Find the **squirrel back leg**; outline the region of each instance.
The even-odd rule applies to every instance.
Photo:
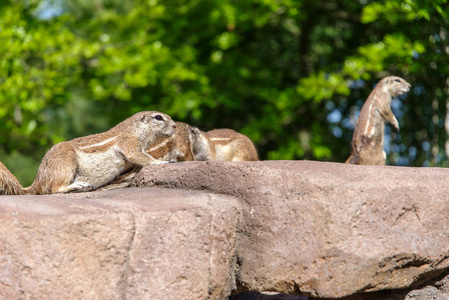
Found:
[[[347,160],[346,159],[345,163],[350,164],[358,164],[360,159],[360,157],[356,156],[351,153],[351,154]]]
[[[76,174],[77,168],[76,155],[75,150],[72,145],[66,142],[61,142],[50,149],[44,157],[40,165],[34,182],[28,189],[30,194],[45,194],[64,193],[79,190],[89,190],[91,185],[88,183],[80,182],[76,182],[77,175]]]

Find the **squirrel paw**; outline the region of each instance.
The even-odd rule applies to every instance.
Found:
[[[165,164],[173,162],[171,161],[165,161],[160,160],[156,161],[150,164]]]
[[[87,182],[80,181],[76,182],[76,181],[66,187],[65,187],[63,192],[83,192],[93,190],[95,189],[95,186]]]

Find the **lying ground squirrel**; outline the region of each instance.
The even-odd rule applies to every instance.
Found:
[[[146,151],[148,154],[157,159],[171,162],[194,161],[194,156],[192,151],[190,133],[191,128],[188,124],[181,122],[176,122],[176,128],[174,134],[169,138],[158,138]],[[118,177],[111,183],[99,189],[100,190],[109,190],[128,187],[135,176],[141,169],[141,167],[135,167]]]
[[[17,180],[9,171],[0,173],[2,194],[43,194],[64,193],[76,191],[90,191],[109,183],[122,174],[136,166],[143,166],[149,164],[167,163],[164,161],[158,160],[145,152],[157,140],[169,139],[174,132],[176,125],[168,115],[154,111],[140,112],[125,120],[106,132],[78,138],[70,141],[58,143],[47,152],[40,165],[35,179],[32,185],[26,188],[14,186]],[[3,186],[11,186],[6,190]],[[7,174],[5,179],[3,174]]]
[[[408,82],[401,78],[396,76],[390,76],[382,79],[371,92],[363,106],[358,119],[354,132],[352,142],[352,149],[350,157],[344,163],[370,165],[385,165],[386,158],[386,154],[383,147],[384,137],[384,123],[389,121],[399,132],[399,124],[391,109],[391,104],[392,98],[408,92],[411,86]]]
[[[202,161],[257,161],[259,160],[256,148],[250,139],[246,136],[230,129],[217,129],[206,132],[201,131],[198,128],[192,127],[192,132],[191,136],[192,140],[192,148],[195,160]]]

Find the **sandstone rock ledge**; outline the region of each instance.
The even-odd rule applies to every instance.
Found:
[[[0,299],[225,299],[233,293],[230,299],[291,299],[348,297],[345,299],[449,299],[449,205],[449,170],[436,168],[413,168],[378,166],[362,166],[306,161],[265,161],[261,162],[190,162],[145,167],[136,177],[132,188],[109,191],[47,196],[0,196]],[[276,291],[290,296],[275,295]]]
[[[240,215],[236,198],[198,192],[160,189],[132,189],[47,196],[0,196],[0,299],[204,299],[208,296],[215,299],[223,299],[229,295],[235,281],[231,272],[234,268],[237,225]]]

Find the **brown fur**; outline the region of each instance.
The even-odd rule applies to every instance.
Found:
[[[168,138],[174,133],[176,125],[169,116],[159,112],[146,111],[137,113],[106,132],[79,138],[66,142],[62,142],[52,147],[45,155],[40,165],[35,179],[32,185],[26,189],[21,188],[17,194],[47,194],[94,190],[110,182],[133,167],[157,163],[165,163],[165,161],[158,160],[146,153],[145,150],[163,137]],[[14,181],[10,175],[8,179]]]
[[[371,165],[385,165],[386,157],[383,147],[384,139],[384,123],[389,121],[399,132],[399,124],[391,109],[391,104],[392,98],[408,92],[410,88],[410,84],[402,78],[395,76],[390,76],[382,79],[371,92],[362,108],[354,131],[352,143],[352,149],[350,157],[344,163]]]
[[[147,151],[148,154],[160,160],[180,162],[185,161],[193,161],[194,157],[192,151],[190,139],[190,127],[188,124],[181,122],[176,122],[176,128],[175,132],[170,140],[163,141],[158,143],[158,141],[155,142],[153,147],[148,148]]]
[[[252,142],[247,136],[230,129],[217,129],[206,132],[202,132],[197,128],[192,128],[192,149],[196,160],[207,161],[257,161],[259,160],[256,148]]]

